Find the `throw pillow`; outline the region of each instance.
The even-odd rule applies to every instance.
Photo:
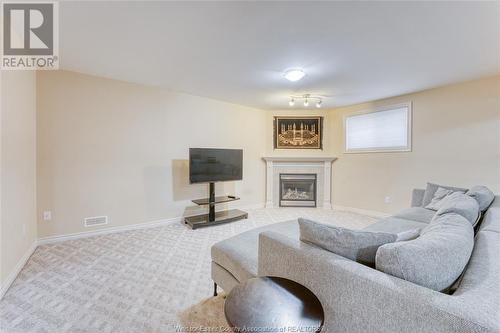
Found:
[[[444,198],[452,193],[454,193],[452,190],[439,187],[436,191],[431,201],[426,207],[424,208],[436,211],[440,208],[440,204],[441,204]]]
[[[411,239],[419,236],[419,230],[397,234],[380,232],[358,231],[340,227],[322,224],[309,220],[303,218],[299,218],[300,240],[306,242],[311,243],[331,252],[335,253],[344,257],[373,267],[375,263],[375,257],[378,247],[384,244]]]
[[[474,232],[471,224],[467,222],[465,218],[455,213],[450,213],[443,215],[436,215],[428,226],[424,228],[418,238],[410,241],[385,244],[379,247],[376,254],[376,269],[386,273],[425,287],[438,291],[443,291],[450,287],[461,274],[466,266],[471,255],[474,244]]]
[[[476,200],[478,202],[480,211],[485,211],[491,204],[495,198],[494,194],[490,189],[485,186],[473,186],[470,190],[465,193],[470,196]]]
[[[479,215],[479,206],[477,201],[471,197],[465,194],[458,192],[454,192],[443,199],[439,209],[436,213],[436,215],[444,215],[450,213],[454,213],[460,215],[469,221],[473,226],[477,223]]]
[[[427,183],[426,189],[424,193],[424,196],[422,202],[422,207],[426,207],[427,205],[431,203],[433,196],[440,186],[441,187],[445,189],[451,190],[455,192],[461,192],[466,193],[467,189],[455,187],[440,185],[432,183]]]

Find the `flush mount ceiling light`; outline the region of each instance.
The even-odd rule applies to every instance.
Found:
[[[322,98],[323,97],[309,94],[303,94],[305,95],[297,96],[291,96],[289,102],[289,106],[294,106],[296,100],[303,100],[303,103],[304,107],[308,107],[310,105],[310,101],[315,101],[315,105],[317,109],[322,107]]]
[[[300,80],[306,75],[304,71],[300,69],[292,69],[285,71],[284,76],[286,79],[292,82],[295,82]]]

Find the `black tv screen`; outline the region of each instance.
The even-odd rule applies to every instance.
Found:
[[[189,165],[190,183],[200,183],[226,181],[242,180],[242,166],[243,150],[239,149],[223,149],[201,148],[190,148],[189,153]]]

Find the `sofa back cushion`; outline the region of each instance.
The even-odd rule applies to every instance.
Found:
[[[484,186],[474,186],[465,193],[470,196],[476,200],[478,202],[480,211],[485,211],[491,204],[495,198],[495,196],[493,192],[488,188]]]
[[[400,278],[437,291],[447,290],[462,273],[470,257],[474,244],[474,233],[472,225],[463,217],[455,213],[449,213],[444,215],[436,215],[428,226],[422,230],[419,237],[409,241],[386,244],[379,247],[376,254],[376,268],[381,271]]]
[[[440,207],[436,213],[439,216],[444,215],[450,213],[454,213],[460,215],[466,219],[474,226],[477,222],[479,214],[479,206],[477,201],[473,198],[467,195],[460,192],[454,192],[446,197],[440,204]]]
[[[302,218],[299,218],[300,240],[306,242],[313,244],[331,252],[366,265],[374,267],[375,263],[375,257],[378,247],[385,244],[397,241],[412,239],[417,238],[421,230],[417,229],[407,230],[398,234],[382,232],[358,231],[330,225],[323,224]]]
[[[478,230],[487,231],[492,231],[496,232],[500,234],[500,196],[495,196],[495,199],[489,207],[485,213],[480,226]]]
[[[430,204],[436,192],[440,187],[444,189],[453,191],[454,192],[462,192],[464,193],[468,190],[464,188],[440,185],[432,183],[427,183],[422,202],[422,207],[425,207]]]

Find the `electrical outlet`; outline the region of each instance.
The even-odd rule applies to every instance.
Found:
[[[52,215],[51,211],[44,211],[43,214],[43,220],[46,221],[50,221],[52,219]]]
[[[384,201],[387,205],[388,204],[392,202],[392,200],[390,196],[386,196],[384,199]]]

